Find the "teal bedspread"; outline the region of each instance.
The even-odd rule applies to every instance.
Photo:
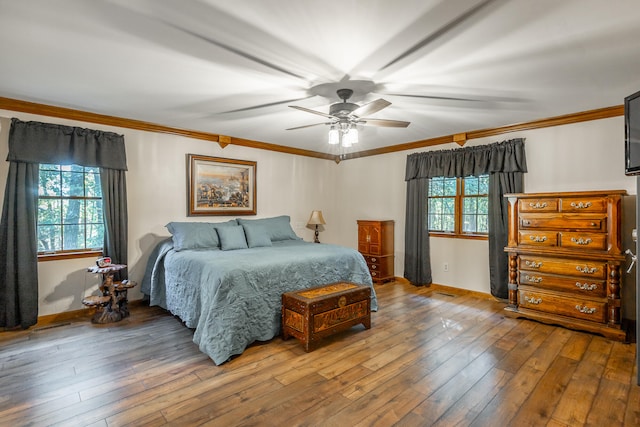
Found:
[[[377,310],[377,301],[370,274],[362,255],[353,249],[335,245],[310,243],[298,240],[274,242],[272,246],[229,251],[213,249],[173,251],[170,239],[160,243],[150,258],[146,273],[142,283],[142,291],[149,296],[151,305],[161,306],[180,318],[190,328],[195,328],[193,341],[218,365],[228,360],[231,356],[241,354],[248,345],[255,341],[267,341],[279,335],[281,327],[281,295],[286,292],[343,281],[372,286],[372,310]]]

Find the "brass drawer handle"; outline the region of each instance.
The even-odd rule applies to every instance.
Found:
[[[542,299],[540,298],[531,297],[525,296],[524,299],[526,302],[532,304],[537,305],[541,303],[542,303]]]
[[[572,236],[571,241],[574,243],[578,245],[589,245],[592,241],[593,240],[589,238],[585,239],[581,238],[575,239],[577,238],[573,237]]]
[[[547,237],[545,236],[529,236],[532,241],[539,243],[545,242],[547,239]]]
[[[539,268],[544,264],[541,262],[537,262],[537,263],[534,261],[525,260],[525,264],[527,267],[534,268]]]
[[[578,304],[574,307],[581,313],[586,314],[593,314],[596,312],[596,308],[590,308],[586,306],[582,306]]]
[[[538,283],[542,282],[543,278],[541,277],[537,277],[533,276],[525,275],[525,280],[531,283]]]
[[[374,257],[372,257],[371,260],[372,262],[376,262],[378,260]]]
[[[591,284],[585,283],[583,284],[579,282],[576,282],[576,287],[582,290],[592,291],[598,288],[599,287],[595,284]]]
[[[531,221],[529,220],[522,220],[522,224],[523,226],[527,226],[531,225]]]
[[[529,202],[529,206],[534,209],[542,209],[548,206],[546,202],[540,203],[541,202],[536,202],[535,204],[531,202],[530,204]]]
[[[372,265],[371,268],[372,269],[374,270],[378,268],[377,267],[376,265]]]
[[[372,276],[377,276],[377,272],[374,271],[372,272],[371,273]]]
[[[587,266],[582,267],[580,266],[576,266],[576,270],[582,273],[589,274],[594,274],[597,270],[597,268],[596,267],[590,268]]]
[[[592,206],[592,204],[591,202],[587,202],[585,203],[581,202],[575,203],[576,202],[571,202],[570,206],[576,209],[587,209]]]

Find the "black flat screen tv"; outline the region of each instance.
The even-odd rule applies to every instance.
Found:
[[[640,91],[626,97],[624,103],[625,125],[625,175],[640,175]]]

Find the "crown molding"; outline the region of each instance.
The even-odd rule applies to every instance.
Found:
[[[218,143],[223,148],[229,145],[235,145],[258,149],[329,160],[339,163],[340,161],[415,149],[455,142],[461,146],[468,140],[504,134],[513,132],[536,129],[602,119],[624,115],[624,105],[619,105],[559,116],[499,127],[471,131],[421,140],[369,150],[360,151],[337,156],[332,154],[318,152],[229,136],[178,128],[137,120],[112,116],[8,98],[0,97],[0,109],[100,124],[123,128],[176,135]]]

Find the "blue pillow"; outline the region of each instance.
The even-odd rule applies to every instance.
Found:
[[[244,230],[247,242],[249,248],[258,247],[262,247],[273,246],[269,235],[262,225],[258,224],[244,224],[242,226]]]
[[[223,251],[240,249],[244,249],[248,248],[243,227],[238,225],[239,226],[232,226],[220,227],[216,229],[220,240],[221,248]]]
[[[194,222],[171,222],[166,225],[167,230],[172,234],[174,250],[179,251],[187,249],[218,248],[220,244],[216,228],[220,227],[233,225],[237,226],[237,221],[235,219],[222,223]]]
[[[217,248],[219,245],[219,240],[215,229],[210,223],[188,222],[170,222],[165,226],[172,235],[174,250],[179,251],[187,249],[212,248]]]
[[[285,240],[300,240],[291,227],[290,222],[290,217],[286,215],[261,219],[249,220],[241,218],[237,218],[238,223],[243,226],[248,224],[253,225],[260,225],[268,232],[271,242]]]

